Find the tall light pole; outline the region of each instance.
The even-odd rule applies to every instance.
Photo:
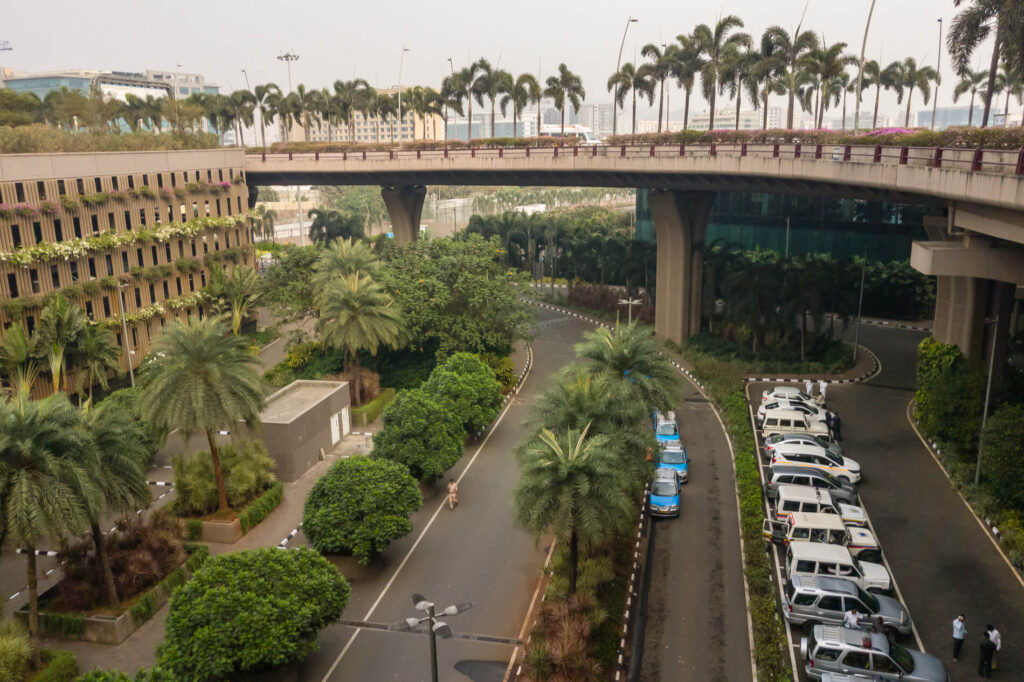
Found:
[[[933,107],[931,121],[930,130],[934,130],[937,107],[938,92],[941,80],[941,65],[942,43],[943,32],[942,31],[943,20],[940,16],[937,21],[939,26],[938,35],[938,41],[937,64],[936,71],[937,75],[934,93],[933,94]]]
[[[866,257],[867,247],[865,246],[863,254],[862,268],[859,297],[857,319],[857,324],[855,332],[855,341],[853,351],[853,361],[856,362],[858,354],[859,338],[862,316],[862,309],[866,268]],[[835,311],[832,312],[834,317]]]
[[[997,341],[999,316],[997,314],[993,320],[986,320],[984,324],[993,323],[993,328],[991,345],[990,360],[986,391],[979,438],[978,453],[976,463],[976,469],[974,483],[976,487],[980,482],[982,451],[984,440],[984,434],[989,404],[993,373],[995,353]]]
[[[277,60],[286,62],[287,66],[288,80],[288,87],[290,93],[292,89],[291,70],[291,63],[298,60],[299,56],[291,52],[285,52],[277,56]]]
[[[125,312],[125,302],[123,289],[128,285],[122,282],[118,282],[118,291],[119,295],[118,300],[121,314],[124,344],[124,350],[132,387],[135,387],[134,375],[131,355],[135,352],[130,349],[128,335]]]
[[[619,72],[621,65],[621,58],[628,29],[631,23],[635,23],[639,20],[630,16],[627,20],[619,50],[615,72],[616,74]],[[613,135],[617,135],[617,99],[618,85],[616,84],[613,95]]]
[[[413,594],[412,600],[416,610],[426,613],[424,617],[411,617],[388,627],[392,630],[405,631],[414,631],[422,624],[427,623],[430,647],[431,667],[431,682],[438,682],[438,670],[436,637],[439,636],[443,639],[451,638],[453,634],[450,627],[444,622],[437,620],[436,616],[454,616],[473,607],[472,601],[448,606],[439,612],[435,612],[435,604],[419,594]]]
[[[875,0],[872,0],[864,33],[862,43],[862,48],[859,63],[857,86],[857,95],[856,100],[854,130],[856,131],[859,127],[860,106],[861,102],[863,79],[863,70],[865,62],[866,41],[875,4]]]
[[[402,92],[402,70],[404,58],[404,54],[409,51],[409,48],[403,46],[400,56],[400,63],[398,77],[398,105],[397,103],[399,129],[398,133],[399,137],[399,141],[401,143],[403,118],[402,117],[402,102],[401,98]]]
[[[624,305],[628,306],[628,316],[629,324],[632,325],[632,307],[635,305],[640,305],[642,302],[642,300],[638,298],[632,299],[627,297],[627,298],[618,300],[618,305]]]

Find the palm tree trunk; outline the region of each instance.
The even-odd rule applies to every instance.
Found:
[[[973,107],[975,99],[975,91],[972,90],[970,103],[968,127],[972,127],[973,115]]]
[[[103,587],[108,607],[109,606],[115,607],[119,605],[119,598],[113,576],[101,530],[97,524],[93,523],[91,526],[91,531],[102,580]]]
[[[495,130],[495,98],[491,97],[491,102],[490,128],[490,137],[492,138],[496,137]]]
[[[38,667],[40,660],[40,645],[38,594],[38,589],[35,546],[30,544],[26,549],[29,610],[29,621],[28,626],[31,644],[33,667]]]
[[[688,125],[688,112],[690,100],[691,92],[690,88],[685,90],[684,117],[684,123],[683,130],[687,129]]]
[[[660,79],[659,94],[659,112],[658,129],[658,133],[662,132],[663,107],[664,103],[664,78]]]
[[[542,122],[541,115],[540,102],[540,98],[537,101],[537,130],[536,135],[539,137],[541,133],[541,126]],[[614,113],[614,105],[613,107],[613,115]],[[614,115],[613,118],[614,121]]]
[[[792,129],[793,126],[795,95],[795,85],[793,81],[792,70],[791,72],[788,97],[787,122],[787,129]]]
[[[876,85],[876,96],[874,105],[874,109],[872,123],[872,130],[877,129],[877,123],[879,103],[881,84]]]
[[[1000,32],[997,27],[993,49],[989,72],[988,86],[986,92],[984,113],[981,127],[987,127],[988,123],[997,72],[1000,54],[1001,40]]]
[[[631,134],[634,135],[636,134],[636,103],[637,105],[636,96],[636,92],[633,88],[632,109],[632,115]]]
[[[265,119],[262,109],[260,111],[260,126],[261,138],[262,146],[265,152],[266,148],[265,137]]]
[[[468,108],[467,123],[467,142],[472,142],[472,95],[467,91]]]
[[[847,94],[845,89],[843,94],[842,115],[842,120],[841,129],[845,132],[846,108]]]
[[[909,117],[910,113],[912,96],[914,88],[912,86],[908,93],[905,120],[905,128],[909,128]]]
[[[215,442],[213,430],[206,430],[214,472],[215,481],[218,492],[219,505],[218,512],[225,512],[229,511],[224,478],[218,450]]]
[[[564,138],[564,130],[565,122],[564,124],[565,112],[565,103],[563,100],[562,106],[560,110],[561,120],[561,137]]]
[[[767,90],[764,97],[763,106],[763,130],[767,130],[768,112],[768,101]]]
[[[739,130],[740,113],[741,99],[741,87],[738,78],[736,85],[737,95],[736,107],[735,126],[735,130]]]
[[[353,380],[353,401],[356,406],[361,405],[361,369],[359,361],[358,351],[351,352],[351,362],[350,367]]]
[[[711,89],[710,106],[709,131],[714,130],[715,115],[716,97],[716,86]]]
[[[571,533],[570,537],[569,556],[568,595],[570,598],[576,594],[577,586],[578,563],[579,553],[579,539],[575,528]]]
[[[515,140],[517,136],[517,107],[514,103],[513,110],[513,132],[512,139]]]

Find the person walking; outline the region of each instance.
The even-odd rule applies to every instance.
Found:
[[[447,498],[450,511],[453,511],[455,506],[458,504],[457,495],[458,489],[458,485],[454,479],[450,479],[447,485]]]
[[[987,631],[983,633],[983,638],[980,645],[980,649],[978,675],[987,678],[991,678],[994,657],[997,650],[997,645],[990,639],[990,633]]]
[[[826,398],[826,394],[828,382],[823,379],[819,380],[819,399],[822,406],[825,402]]]
[[[805,379],[805,391],[806,395],[810,398],[814,398],[813,385],[812,379],[807,378],[809,379]]]
[[[954,661],[958,661],[961,649],[963,645],[967,632],[964,614],[960,614],[953,622],[953,655]]]
[[[828,429],[828,435],[830,440],[835,441],[834,424],[834,414],[830,411],[826,409],[825,416],[825,424]]]
[[[985,627],[990,639],[996,648],[993,656],[991,668],[993,670],[997,670],[998,654],[1001,649],[1001,635],[997,629],[992,625],[990,624]]]
[[[841,431],[841,419],[838,413],[833,412],[832,414],[833,424],[832,429],[834,436],[835,442],[842,442]]]

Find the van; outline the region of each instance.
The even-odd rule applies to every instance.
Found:
[[[790,485],[781,485],[778,489],[778,494],[775,504],[777,520],[787,522],[791,513],[821,513],[837,515],[845,524],[859,526],[867,526],[867,515],[861,507],[835,502],[828,491],[813,487]]]
[[[796,575],[822,575],[849,579],[868,592],[890,593],[892,589],[891,577],[884,565],[857,560],[851,555],[848,549],[837,545],[806,542],[799,542],[790,544],[786,554],[786,574],[788,580]]]
[[[819,446],[780,442],[774,446],[770,462],[771,466],[786,465],[819,469],[833,475],[840,480],[845,480],[852,483],[859,483],[861,479],[861,467],[858,462],[848,457],[832,455],[829,451]]]
[[[808,486],[829,491],[833,501],[841,503],[858,504],[859,498],[856,487],[848,481],[843,481],[828,473],[814,468],[775,464],[765,473],[768,478],[765,491],[767,498],[774,501],[777,497],[777,490],[780,485],[793,485]]]
[[[763,519],[763,536],[773,544],[788,545],[794,542],[812,542],[834,544],[847,547],[853,556],[862,560],[878,563],[881,559],[881,550],[873,533],[868,529],[856,526],[847,525],[839,515],[831,513],[816,513],[794,512],[789,514],[787,520]]]
[[[801,412],[789,409],[766,410],[761,429],[761,436],[765,439],[773,435],[787,433],[805,433],[829,437],[829,429],[825,423],[810,418]]]

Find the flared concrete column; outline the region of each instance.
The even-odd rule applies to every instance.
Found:
[[[680,192],[653,190],[649,196],[649,206],[655,229],[657,245],[656,308],[656,332],[659,337],[681,343],[700,331],[702,274],[703,254],[702,249],[714,194],[709,192]]]
[[[401,186],[399,187],[383,187],[381,191],[382,197],[388,211],[396,244],[402,245],[410,243],[418,237],[420,229],[422,209],[427,189],[423,186]]]

